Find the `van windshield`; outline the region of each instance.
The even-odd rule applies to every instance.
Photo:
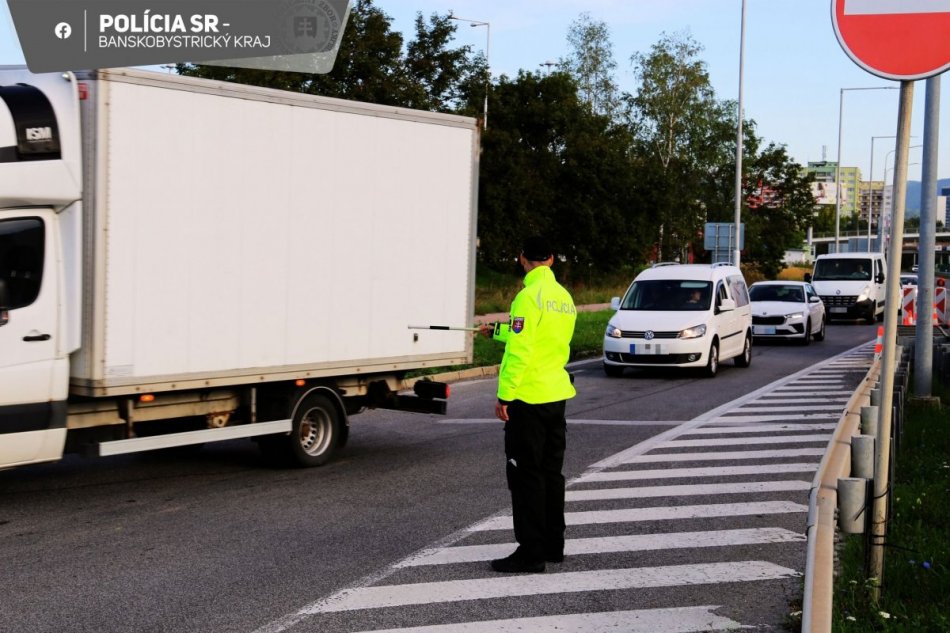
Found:
[[[851,280],[871,280],[872,263],[870,259],[840,258],[842,259],[821,259],[816,262],[813,281]]]
[[[625,296],[621,304],[621,310],[650,311],[703,311],[709,309],[712,296],[712,283],[707,281],[685,280],[648,280],[635,282]]]

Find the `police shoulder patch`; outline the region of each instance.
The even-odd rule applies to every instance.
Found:
[[[524,328],[525,317],[512,317],[512,323],[511,328],[512,332],[516,333],[520,333]]]

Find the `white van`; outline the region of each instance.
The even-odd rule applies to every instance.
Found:
[[[751,362],[752,330],[750,301],[746,283],[739,269],[729,264],[658,264],[638,274],[622,299],[615,296],[610,306],[617,311],[608,324],[604,339],[603,367],[606,374],[612,377],[620,376],[626,367],[645,367],[666,366],[703,368],[707,377],[715,376],[721,360],[734,358],[737,366],[748,367]]]
[[[866,252],[853,252],[821,255],[816,258],[811,282],[825,305],[827,318],[829,322],[835,319],[865,319],[869,322],[882,319],[884,314],[886,289],[885,282],[885,259],[882,253]]]

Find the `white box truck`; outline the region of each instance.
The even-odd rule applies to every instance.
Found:
[[[464,331],[410,331],[409,323],[467,323],[473,315],[476,211],[479,140],[475,119],[127,69],[35,75],[22,68],[0,67],[0,468],[60,459],[64,451],[108,455],[245,437],[257,439],[264,450],[304,465],[320,465],[348,438],[348,416],[368,406],[445,413],[446,385],[420,382],[412,395],[404,392],[408,370],[472,362],[472,335]]]

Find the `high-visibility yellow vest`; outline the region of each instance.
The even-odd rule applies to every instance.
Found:
[[[569,359],[570,347],[576,320],[576,309],[570,294],[557,282],[551,269],[546,266],[538,266],[527,273],[524,280],[525,287],[517,294],[511,306],[509,323],[496,326],[493,338],[505,342],[506,346],[499,373],[498,399],[504,401],[520,400],[534,405],[569,399],[576,394],[565,366]]]

